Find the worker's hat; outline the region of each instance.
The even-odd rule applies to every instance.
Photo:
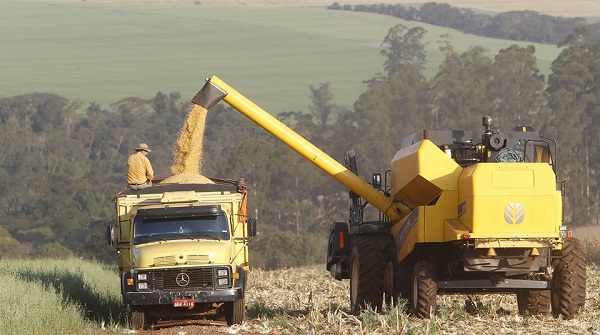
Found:
[[[146,143],[142,143],[138,145],[135,149],[136,150],[143,150],[149,152],[151,152],[151,150],[150,150],[148,145]]]

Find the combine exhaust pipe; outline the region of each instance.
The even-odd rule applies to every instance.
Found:
[[[304,157],[326,173],[373,205],[386,215],[394,223],[399,221],[406,215],[408,208],[404,208],[400,203],[393,207],[394,201],[390,198],[385,196],[379,191],[364,181],[345,167],[271,115],[239,93],[217,77],[213,75],[191,101],[208,110],[222,99],[227,103]]]

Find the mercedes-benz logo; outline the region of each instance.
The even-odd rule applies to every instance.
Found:
[[[176,282],[179,286],[183,287],[187,286],[190,282],[190,278],[188,274],[183,272],[179,274],[178,274],[176,278]]]

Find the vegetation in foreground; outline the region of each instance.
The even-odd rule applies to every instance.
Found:
[[[240,334],[248,333],[281,334],[458,334],[485,332],[489,334],[596,334],[600,332],[600,303],[598,299],[600,288],[600,253],[600,227],[586,227],[576,233],[581,235],[588,254],[588,270],[586,308],[577,318],[566,321],[549,315],[525,316],[518,314],[515,295],[458,295],[438,296],[439,309],[433,319],[418,319],[407,314],[400,300],[399,306],[384,306],[383,312],[378,313],[368,309],[357,316],[350,314],[348,281],[338,281],[331,278],[322,265],[271,271],[260,269],[252,269],[247,294],[246,322],[241,325],[210,329],[219,333]],[[131,333],[120,323],[121,303],[118,277],[114,268],[98,263],[73,258],[61,260],[54,259],[36,260],[0,260],[0,334],[116,334]]]
[[[114,270],[98,263],[85,261],[74,258],[60,260],[56,259],[22,260],[0,260],[0,330],[1,334],[88,334],[117,332],[121,307],[119,281],[118,276]]]

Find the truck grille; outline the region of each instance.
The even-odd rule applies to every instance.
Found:
[[[187,269],[165,270],[151,272],[150,290],[179,290],[211,289],[214,287],[213,276],[213,268],[197,268],[195,269]]]

